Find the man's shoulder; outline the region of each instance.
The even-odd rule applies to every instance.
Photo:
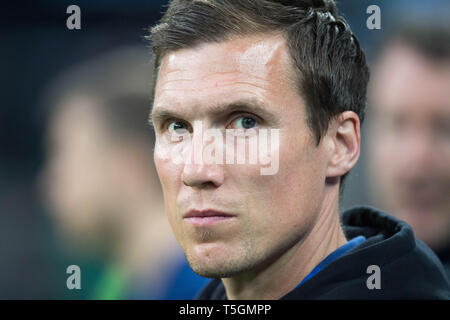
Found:
[[[414,237],[413,230],[408,224],[372,207],[355,207],[343,213],[342,218],[343,229],[348,239],[363,235],[367,240],[329,265],[310,280],[286,296],[286,298],[327,299],[450,299],[450,284],[443,267],[436,255],[422,242]]]

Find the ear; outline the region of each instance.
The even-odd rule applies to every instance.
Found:
[[[327,133],[327,137],[330,141],[329,158],[328,166],[326,172],[326,177],[337,177],[342,176],[348,172],[355,166],[360,154],[360,121],[358,115],[352,111],[345,111],[335,118],[332,122]]]

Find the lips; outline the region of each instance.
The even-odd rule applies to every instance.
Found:
[[[197,217],[201,218],[208,217],[232,217],[235,215],[228,213],[211,209],[199,210],[195,210],[195,209],[187,212],[183,217],[184,218],[188,218]]]
[[[196,225],[200,225],[203,226],[208,225],[219,222],[227,221],[235,217],[235,215],[226,212],[209,209],[203,210],[191,210],[187,212],[187,213],[183,215],[184,220]]]

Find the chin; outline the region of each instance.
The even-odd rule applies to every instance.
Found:
[[[232,268],[224,266],[218,267],[214,267],[200,264],[196,264],[188,262],[194,272],[200,276],[208,278],[216,278],[214,279],[223,278],[227,278],[232,277],[239,274],[239,273],[243,272],[243,270],[238,268]]]
[[[207,256],[198,256],[186,255],[187,260],[190,266],[195,273],[203,277],[210,278],[228,278],[233,277],[249,270],[253,268],[254,264],[244,254],[240,257],[234,257],[231,255],[223,255],[212,257],[211,255]]]
[[[205,255],[191,254],[190,255],[189,250],[186,254],[186,258],[192,270],[197,274],[203,277],[212,278],[221,278],[226,277],[235,272],[235,270],[230,270],[230,257],[226,258],[221,255],[219,256],[214,256],[210,253]]]

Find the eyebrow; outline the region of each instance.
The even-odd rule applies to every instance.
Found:
[[[238,111],[246,112],[254,114],[259,117],[267,123],[273,126],[278,126],[280,121],[278,116],[272,112],[268,111],[268,107],[255,99],[246,99],[244,100],[240,100],[225,104],[209,107],[207,113],[215,117]],[[170,118],[184,119],[184,116],[178,112],[164,106],[160,106],[150,113],[148,121],[150,125],[154,127],[154,125],[162,122]]]

